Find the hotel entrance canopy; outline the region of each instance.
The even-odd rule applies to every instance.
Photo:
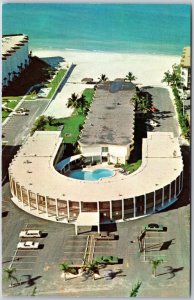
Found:
[[[97,226],[98,230],[98,233],[100,233],[100,219],[99,212],[80,212],[77,218],[75,225],[75,233],[77,236],[78,232],[78,226]]]

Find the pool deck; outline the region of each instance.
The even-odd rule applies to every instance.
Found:
[[[142,152],[142,164],[139,169],[129,175],[124,175],[116,171],[115,176],[96,181],[89,181],[73,179],[58,173],[54,167],[53,162],[59,147],[62,141],[60,137],[60,132],[37,132],[27,140],[10,165],[9,171],[11,176],[23,187],[35,193],[56,199],[89,202],[117,200],[127,198],[143,195],[154,191],[164,187],[177,178],[183,170],[183,164],[182,157],[179,145],[178,138],[174,138],[172,133],[148,133],[148,139],[143,139]],[[99,166],[99,165],[91,167],[92,169]],[[115,166],[108,165],[111,168]],[[26,163],[27,160],[31,163]]]

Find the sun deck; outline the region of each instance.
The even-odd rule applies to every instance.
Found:
[[[179,145],[178,139],[173,137],[173,133],[148,133],[148,138],[143,140],[142,152],[143,154],[141,167],[135,172],[129,175],[115,176],[96,181],[87,181],[72,179],[57,172],[53,165],[53,162],[62,141],[59,132],[36,132],[33,137],[30,137],[17,154],[10,165],[9,171],[10,177],[14,179],[18,184],[26,189],[31,191],[36,194],[47,196],[54,199],[89,202],[93,202],[107,201],[128,198],[146,194],[162,188],[177,178],[183,170],[183,163]]]

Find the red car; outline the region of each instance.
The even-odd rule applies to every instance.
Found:
[[[160,110],[156,109],[158,108],[152,107],[148,109],[150,110],[148,111],[157,112]]]

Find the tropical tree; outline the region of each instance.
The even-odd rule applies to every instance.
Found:
[[[66,274],[69,272],[73,274],[76,274],[76,270],[70,266],[66,263],[65,262],[59,265],[61,272],[62,270],[65,274],[65,281],[66,279]]]
[[[141,95],[142,94],[138,92],[138,93],[135,94],[131,100],[135,105],[135,109],[139,108],[142,112],[147,112],[148,108],[149,110],[150,105],[146,98],[145,97]]]
[[[47,118],[44,116],[40,116],[40,118],[39,116],[33,125],[32,129],[31,130],[31,135],[37,130],[44,130],[45,128],[45,126],[47,122]]]
[[[140,287],[142,283],[143,282],[139,281],[132,287],[132,289],[130,293],[129,297],[137,297]]]
[[[7,77],[4,77],[3,79],[4,83],[5,87],[7,83]]]
[[[85,107],[86,107],[87,104],[86,97],[83,95],[77,99],[77,108],[80,108],[82,111],[83,112]]]
[[[78,94],[77,96],[74,92],[68,100],[67,107],[70,108],[78,108],[78,97],[79,99]]]
[[[99,80],[99,82],[104,82],[108,80],[108,77],[104,74],[100,74],[102,75],[98,78]]]
[[[89,264],[85,267],[86,273],[87,271],[88,276],[93,277],[94,280],[95,278],[95,274],[98,274],[99,276],[99,266],[97,262],[93,262]]]
[[[18,284],[18,280],[17,278],[13,273],[17,272],[16,271],[16,269],[14,268],[4,268],[3,272],[4,270],[6,281],[7,279],[10,283],[11,288],[13,285],[13,280],[17,282]]]
[[[168,72],[164,72],[164,79],[163,77],[162,82],[165,82],[169,85],[172,81],[172,73],[171,75],[170,71],[166,71]]]
[[[163,259],[157,259],[155,260],[151,260],[150,262],[152,265],[152,274],[155,278],[156,276],[156,271],[158,266],[162,263],[163,263]]]
[[[35,286],[32,291],[31,296],[36,296],[36,293],[37,287]]]
[[[10,81],[11,75],[13,73],[9,72],[8,73],[9,80],[8,78],[9,82]]]
[[[17,72],[13,71],[13,76],[15,80],[16,76]]]
[[[52,122],[56,119],[52,116],[48,116],[47,119],[50,126],[52,126]]]
[[[126,80],[129,80],[131,82],[137,79],[133,74],[132,72],[128,72],[128,74],[126,76]]]
[[[66,273],[69,272],[70,268],[70,267],[67,263],[63,263],[59,265],[61,272],[62,270],[65,274],[65,281],[66,279]]]
[[[172,86],[181,87],[182,83],[181,73],[181,69],[180,65],[174,64],[172,67],[172,72],[168,71],[164,73],[164,79],[163,77],[162,82],[167,82],[168,86],[170,84]]]

